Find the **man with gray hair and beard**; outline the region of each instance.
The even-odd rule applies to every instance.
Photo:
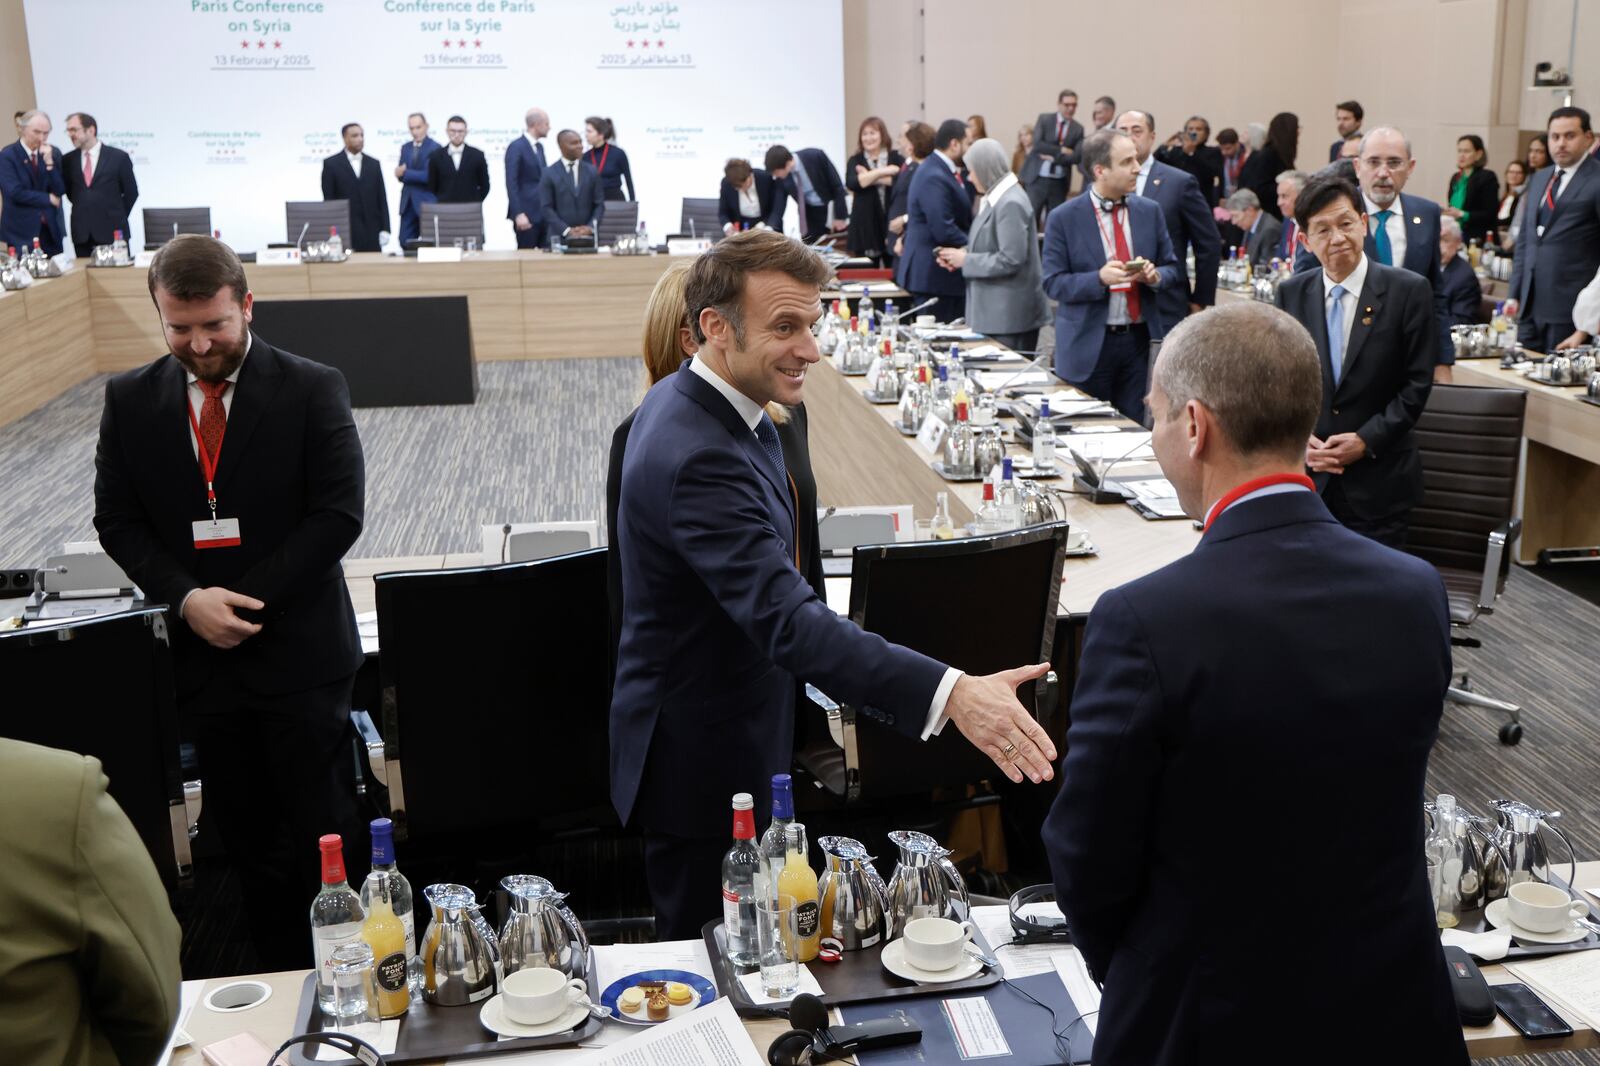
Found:
[[[1346,529],[1330,513],[1304,474],[1305,441],[1318,417],[1322,389],[1318,351],[1307,331],[1287,314],[1259,303],[1235,303],[1190,316],[1168,335],[1155,362],[1148,400],[1156,455],[1187,513],[1205,525],[1193,554],[1101,596],[1088,621],[1057,798],[1041,832],[1061,909],[1092,976],[1103,984],[1093,1061],[1166,1066],[1258,1060],[1262,1048],[1293,1046],[1297,1064],[1344,1061],[1344,1050],[1303,1040],[1304,1005],[1374,1025],[1395,1042],[1385,1060],[1464,1065],[1468,1058],[1440,944],[1422,852],[1425,773],[1451,671],[1448,607],[1442,582],[1431,566]],[[1248,812],[1252,836],[1280,841],[1304,837],[1310,810],[1338,809],[1338,818],[1315,817],[1318,854],[1362,856],[1342,869],[1340,923],[1306,922],[1306,896],[1291,889],[1252,891],[1217,873],[1214,840],[1194,831],[1196,811]]]

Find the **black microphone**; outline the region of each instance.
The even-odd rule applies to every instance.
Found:
[[[1120,487],[1112,487],[1108,479],[1109,472],[1117,465],[1145,446],[1146,442],[1140,441],[1110,461],[1092,480],[1081,472],[1074,474],[1074,488],[1082,494],[1090,497],[1090,501],[1095,504],[1122,503],[1134,497],[1133,493]],[[1069,448],[1077,459],[1081,459],[1076,449],[1072,449],[1069,443]],[[1106,434],[1114,438],[1117,434]],[[1084,465],[1088,465],[1087,460],[1083,460]]]
[[[835,1057],[850,1057],[860,1050],[920,1042],[922,1033],[919,1025],[904,1016],[888,1017],[852,1025],[828,1026],[828,1009],[816,995],[801,992],[791,1003],[789,1020],[794,1031],[813,1033],[813,1048]]]
[[[512,525],[509,523],[505,523],[502,528],[503,536],[501,556],[502,555],[501,563],[506,563],[509,537],[512,531]]]

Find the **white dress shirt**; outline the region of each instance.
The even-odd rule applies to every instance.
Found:
[[[1355,269],[1341,282],[1333,279],[1323,270],[1324,292],[1324,320],[1332,310],[1331,290],[1336,285],[1341,285],[1345,288],[1340,300],[1343,314],[1341,346],[1341,379],[1348,354],[1349,338],[1356,317],[1355,313],[1368,271],[1368,258],[1363,254]]]
[[[1153,151],[1141,164],[1138,175],[1135,193],[1137,195],[1144,196],[1147,182],[1155,160]]]
[[[464,151],[464,145],[460,146],[449,145],[447,148],[452,163],[457,170],[459,170]]]
[[[1256,489],[1235,499],[1220,511],[1216,508],[1221,503],[1220,499],[1209,508],[1202,523],[1207,526],[1222,514],[1245,502],[1267,496],[1297,491],[1313,491],[1303,484],[1292,482],[1281,482]]]
[[[538,158],[540,143],[543,137],[538,137],[529,132],[525,131],[524,136],[535,153],[535,158]]]
[[[1091,189],[1089,194],[1096,213],[1096,224],[1108,263],[1117,257],[1112,228],[1112,207],[1121,206],[1121,224],[1126,242],[1131,255],[1134,245],[1131,223],[1131,212],[1127,208],[1126,200],[1114,204],[1101,198],[1098,193]],[[1107,326],[1131,325],[1126,292],[1109,291]]]
[[[1386,231],[1388,235],[1392,253],[1392,265],[1398,267],[1403,264],[1407,247],[1407,222],[1401,198],[1398,193],[1389,208],[1381,208],[1363,193],[1363,199],[1368,219],[1368,233],[1376,237],[1377,215],[1381,210],[1390,210],[1392,214],[1386,221]]]
[[[707,382],[728,401],[742,421],[749,427],[753,435],[765,409],[737,390],[700,359],[691,359],[689,370]],[[930,705],[927,721],[920,737],[924,740],[940,732],[945,724],[945,710],[951,691],[963,672],[950,666],[937,687]]]
[[[363,153],[349,153],[347,150],[346,155],[350,167],[358,178],[362,175],[362,169]]]

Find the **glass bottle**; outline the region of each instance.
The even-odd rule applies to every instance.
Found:
[[[857,315],[864,324],[870,324],[873,316],[874,304],[868,286],[862,285],[857,307]]]
[[[996,501],[1004,528],[1008,530],[1021,528],[1020,509],[1017,489],[1013,474],[1013,459],[1009,456],[1002,458],[1000,482],[996,490]]]
[[[932,520],[931,535],[934,540],[949,540],[955,538],[955,528],[949,509],[948,492],[938,492],[936,510]]]
[[[1054,472],[1056,455],[1056,432],[1053,424],[1048,398],[1041,398],[1039,416],[1034,426],[1032,447],[1034,476],[1046,475]]]
[[[329,257],[332,259],[343,259],[344,248],[342,239],[339,234],[336,226],[330,226],[330,230],[328,242]]]
[[[318,976],[318,996],[321,1009],[331,1017],[334,1012],[333,976],[329,958],[337,948],[359,939],[365,914],[358,896],[348,885],[342,854],[342,838],[335,833],[319,837],[322,885],[309,910],[315,963]]]
[[[807,840],[804,825],[793,823],[786,826],[786,857],[777,881],[778,896],[788,895],[794,899],[796,935],[799,942],[798,959],[802,963],[814,960],[818,952],[821,935],[820,910],[817,875],[809,865]]]
[[[786,859],[786,829],[794,821],[792,782],[790,774],[775,774],[772,778],[772,820],[760,843],[761,865],[757,875],[758,898],[776,900],[776,881]]]
[[[931,413],[948,426],[954,421],[954,393],[949,383],[947,367],[942,363],[937,366],[937,380],[933,383],[931,391]]]
[[[394,915],[402,924],[405,933],[408,982],[413,992],[420,992],[424,979],[423,967],[416,948],[417,942],[413,893],[407,878],[397,870],[393,837],[393,822],[387,818],[377,818],[370,823],[372,844],[371,872],[383,874],[387,880],[389,903]],[[374,884],[370,875],[361,888],[361,903],[364,909],[371,910]]]
[[[409,961],[414,953],[409,950],[411,944],[407,930],[395,913],[391,904],[389,875],[374,869],[363,884],[363,896],[371,899],[371,904],[359,936],[372,949],[378,993],[378,1015],[385,1019],[398,1017],[406,1013],[410,1005]]]
[[[995,487],[993,481],[985,480],[982,484],[982,501],[974,519],[974,531],[979,535],[984,535],[1002,532],[1005,528],[1001,520],[998,506],[995,499]]]
[[[130,262],[129,249],[122,230],[118,229],[114,231],[113,248],[113,262],[120,265]]]
[[[946,437],[944,464],[946,474],[953,478],[964,479],[973,477],[975,472],[975,438],[973,429],[968,419],[967,403],[957,401],[955,419]]]
[[[722,866],[723,914],[729,960],[737,966],[755,966],[759,960],[756,923],[756,877],[761,865],[760,853],[756,847],[752,796],[748,793],[738,793],[733,798],[733,845],[725,855]]]
[[[1432,830],[1425,843],[1426,857],[1438,928],[1454,928],[1460,921],[1460,879],[1464,863],[1463,843],[1456,826],[1457,816],[1454,795],[1440,794],[1437,798]]]
[[[927,365],[919,364],[913,368],[914,373],[910,375],[901,395],[898,414],[898,424],[903,433],[912,434],[919,432],[930,407],[930,393],[927,381]]]

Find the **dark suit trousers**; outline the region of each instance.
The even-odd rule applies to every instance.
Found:
[[[949,323],[965,316],[965,294],[957,295],[938,295],[926,293],[912,293],[910,300],[911,306],[919,305],[930,299],[936,302],[918,314],[931,313],[939,323]]]
[[[1070,178],[1051,178],[1039,177],[1026,188],[1036,216],[1046,215],[1066,199]]]
[[[420,235],[420,211],[418,206],[414,201],[410,201],[402,211],[400,217],[400,227],[399,240],[403,251],[408,242],[417,239]]]
[[[353,675],[307,691],[272,695],[242,694],[230,680],[214,679],[181,704],[182,717],[197,746],[203,784],[202,831],[217,835],[241,884],[250,934],[263,971],[312,966],[307,912],[321,882],[317,838],[326,833],[341,833],[350,885],[358,890],[367,867],[368,847],[354,796],[354,774],[349,717]]]
[[[722,918],[721,861],[731,845],[731,837],[699,838],[676,837],[645,830],[645,869],[649,893],[656,916],[656,941],[698,939],[706,922]]]
[[[534,249],[546,247],[545,227],[541,221],[533,221],[530,215],[531,227],[526,230],[518,229],[513,221],[512,223],[517,247],[521,249]]]
[[[1530,313],[1523,311],[1517,326],[1517,335],[1518,343],[1525,348],[1541,353],[1547,354],[1553,352],[1558,344],[1573,333],[1576,327],[1570,319],[1558,323],[1535,322]]]
[[[1069,382],[1089,395],[1110,403],[1126,418],[1146,425],[1145,406],[1150,358],[1150,343],[1148,327],[1140,322],[1121,332],[1113,332],[1114,327],[1108,327],[1098,361],[1092,373],[1085,380]]]
[[[828,206],[824,204],[820,206],[813,206],[807,205],[802,202],[800,207],[804,212],[806,228],[805,240],[815,241],[828,231]]]
[[[80,241],[74,240],[75,254],[77,258],[92,258],[94,250],[97,245],[96,241],[91,239],[86,241]]]
[[[1403,550],[1409,523],[1409,509],[1397,515],[1375,520],[1356,516],[1350,508],[1343,490],[1342,475],[1332,475],[1321,492],[1323,500],[1335,518],[1346,528],[1397,550]]]

